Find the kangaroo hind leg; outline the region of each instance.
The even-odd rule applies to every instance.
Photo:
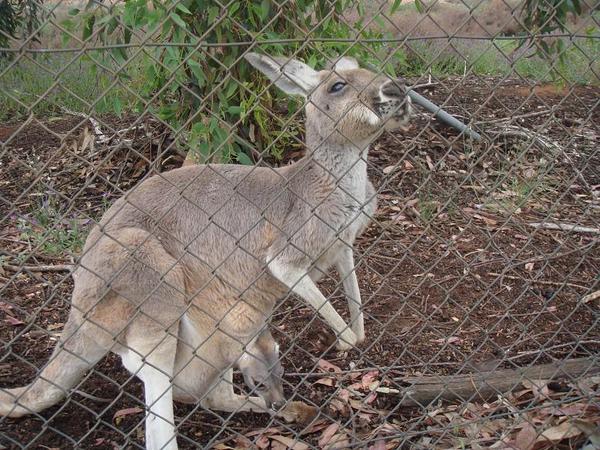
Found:
[[[145,401],[147,412],[145,420],[146,450],[176,450],[177,446],[173,407],[173,381],[177,347],[177,332],[181,318],[185,311],[185,283],[183,271],[176,260],[163,248],[159,240],[144,230],[134,229],[120,230],[119,243],[129,249],[130,254],[118,278],[113,281],[112,288],[119,296],[128,301],[134,310],[126,330],[119,342],[119,346],[116,351],[121,357],[125,367],[143,382]]]
[[[119,351],[124,366],[144,383],[144,393],[147,410],[145,422],[146,450],[177,450],[176,431],[174,421],[172,380],[174,373],[175,356],[177,345],[177,338],[168,332],[161,332],[157,330],[145,330],[145,334],[128,342],[126,347]]]

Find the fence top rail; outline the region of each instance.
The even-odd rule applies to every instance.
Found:
[[[15,48],[7,47],[0,47],[0,52],[18,53],[22,52],[29,53],[65,53],[92,50],[107,50],[119,48],[164,47],[209,48],[232,47],[242,47],[285,44],[337,43],[341,44],[348,43],[359,43],[363,44],[376,43],[401,43],[415,41],[423,41],[453,39],[485,41],[483,40],[513,41],[517,39],[571,38],[577,38],[600,39],[600,35],[594,34],[552,33],[532,34],[525,36],[479,36],[457,35],[442,35],[436,36],[385,38],[299,38],[264,40],[256,40],[214,43],[204,42],[195,43],[191,42],[149,42],[122,44],[57,48],[27,48],[23,46]]]

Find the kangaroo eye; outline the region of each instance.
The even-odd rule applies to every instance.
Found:
[[[346,85],[346,83],[341,81],[335,83],[329,88],[329,92],[332,93],[338,92],[342,90]]]
[[[265,383],[261,382],[257,382],[259,383],[255,383],[255,390],[261,392],[266,391],[268,390],[268,386]]]

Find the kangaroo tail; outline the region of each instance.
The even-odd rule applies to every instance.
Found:
[[[67,395],[69,390],[79,382],[87,370],[93,367],[109,350],[85,334],[86,324],[81,325],[74,319],[72,314],[64,329],[59,343],[55,348],[49,361],[36,378],[30,385],[11,389],[0,389],[0,416],[18,417],[39,412],[57,403]]]

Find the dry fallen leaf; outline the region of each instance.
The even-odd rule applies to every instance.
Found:
[[[335,381],[333,378],[327,377],[323,377],[325,378],[321,378],[315,381],[314,384],[319,384],[327,386],[332,387],[335,385]]]
[[[137,407],[130,407],[132,408],[127,408],[119,410],[114,414],[113,418],[113,422],[118,425],[121,422],[122,418],[126,416],[138,414],[144,412],[144,409]]]
[[[373,445],[369,447],[369,450],[386,450],[386,445],[384,440],[380,439],[378,441],[377,439]]]
[[[318,444],[320,448],[324,448],[329,442],[339,428],[339,424],[337,423],[332,423],[323,431],[320,438],[319,439]]]
[[[362,387],[366,389],[370,389],[371,385],[372,385],[379,373],[379,371],[375,370],[374,371],[370,371],[365,374],[362,378],[361,381]]]
[[[294,450],[307,450],[309,447],[309,445],[301,441],[296,440],[289,437],[284,436],[280,435],[273,435],[269,438],[285,445],[287,449]]]
[[[565,421],[559,425],[549,428],[543,431],[537,439],[536,442],[546,442],[548,441],[557,442],[580,435],[582,431],[572,423],[569,421]]]
[[[528,422],[524,422],[523,426],[517,435],[516,434],[515,443],[516,447],[520,450],[532,450],[537,440],[538,434],[533,426]]]
[[[553,406],[544,408],[539,410],[539,413],[543,415],[566,416],[580,416],[586,411],[587,405],[583,403],[575,403],[570,405],[564,406]]]
[[[266,449],[269,447],[270,443],[269,439],[265,436],[261,434],[254,442],[254,444],[257,448],[262,449]]]
[[[325,372],[332,373],[330,372],[341,373],[341,368],[323,359],[319,359],[318,364],[317,362],[317,367],[321,369]]]
[[[277,441],[271,441],[271,450],[287,450],[287,449],[286,445],[281,443]]]
[[[338,398],[343,401],[346,402],[349,400],[350,396],[350,391],[349,391],[346,389],[340,389],[337,393],[337,398]]]
[[[10,325],[15,326],[23,325],[25,323],[19,319],[15,318],[15,317],[8,314],[6,314],[4,321]]]
[[[325,448],[328,450],[340,449],[346,449],[350,447],[350,442],[348,436],[345,431],[341,431],[334,435],[331,439],[328,444]]]
[[[336,398],[332,399],[328,402],[328,407],[332,410],[337,412],[341,415],[345,417],[348,417],[351,413],[350,407],[349,407],[347,402],[344,402]]]
[[[495,220],[488,217],[484,216],[480,214],[473,214],[473,217],[482,221],[487,225],[492,226],[498,225],[496,224],[499,223]]]
[[[549,389],[547,385],[549,380],[535,380],[523,379],[522,384],[525,388],[530,389],[534,396],[539,399],[547,399],[549,394]]]
[[[432,172],[434,169],[434,165],[430,156],[428,155],[426,155],[426,162],[428,167]]]
[[[235,438],[234,437],[235,447],[237,449],[246,449],[253,448],[254,446],[253,442],[249,439],[243,436],[239,436]]]

